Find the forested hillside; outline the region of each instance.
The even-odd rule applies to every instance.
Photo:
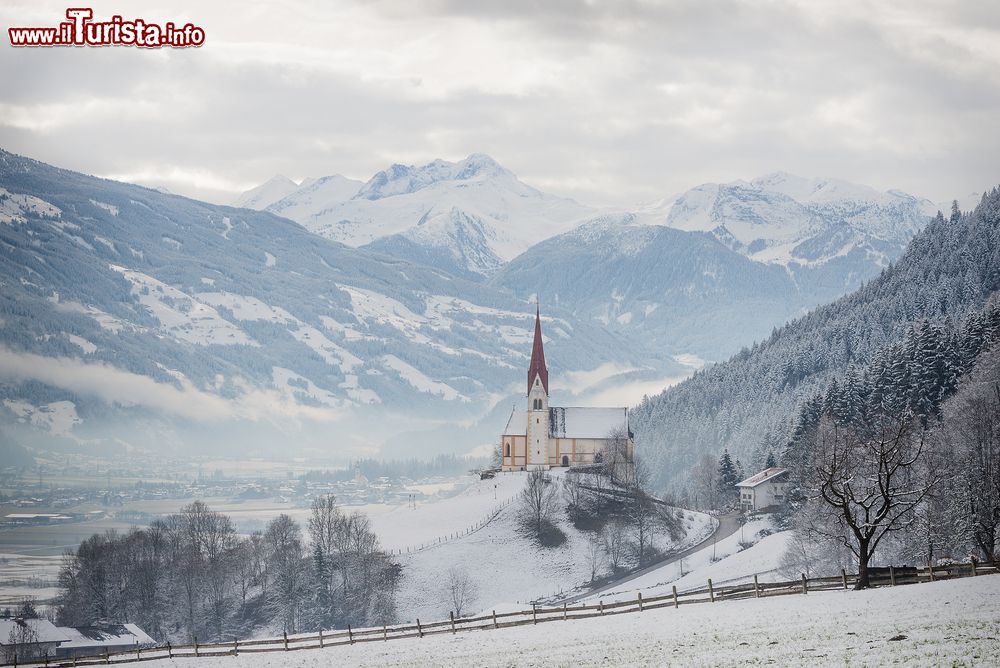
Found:
[[[963,214],[954,208],[948,219],[940,215],[914,239],[901,259],[856,292],[774,331],[766,340],[740,352],[730,360],[702,371],[684,383],[643,401],[631,416],[639,450],[649,460],[659,487],[678,491],[691,466],[706,455],[718,456],[724,448],[751,467],[763,464],[768,452],[780,452],[794,429],[799,404],[818,394],[825,395],[832,380],[848,373],[849,368],[869,366],[888,345],[902,341],[915,322],[926,319],[930,326],[942,325],[947,329],[981,307],[1000,286],[1000,189],[993,189],[972,213]]]

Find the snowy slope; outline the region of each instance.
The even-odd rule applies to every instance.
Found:
[[[429,548],[396,556],[403,566],[404,578],[399,590],[398,609],[402,619],[447,617],[449,606],[441,575],[452,565],[462,565],[477,584],[478,594],[472,607],[478,610],[517,608],[528,602],[585,587],[590,577],[587,550],[588,533],[575,529],[565,514],[565,499],[561,499],[554,520],[568,538],[564,544],[553,548],[540,547],[520,526],[516,497],[526,478],[526,473],[505,473],[494,479],[499,486],[496,503],[492,498],[490,481],[474,486],[459,496],[410,511],[372,517],[381,538],[391,545],[398,540],[391,531],[410,538],[438,535],[444,530],[459,531],[505,498],[514,502],[504,507],[493,521],[474,532]],[[659,550],[680,549],[700,542],[712,530],[708,515],[685,510],[687,535],[675,542],[662,531],[654,532],[653,543]],[[430,530],[421,529],[415,520],[410,527],[403,526],[407,516],[420,519]],[[564,469],[554,469],[551,473],[556,485],[564,473]],[[458,510],[462,503],[468,503],[472,510]]]
[[[277,214],[297,221],[312,214],[329,210],[352,197],[363,184],[359,181],[339,175],[332,175],[314,179],[305,180],[296,190],[290,192],[262,208]]]
[[[385,642],[372,642],[301,651],[152,661],[148,665],[153,668],[317,668],[324,666],[559,666],[738,666],[772,664],[782,666],[904,665],[909,666],[1000,666],[1000,624],[994,606],[1000,594],[1000,575],[860,591],[829,591],[798,595],[661,608],[643,612],[495,630],[445,634]]]

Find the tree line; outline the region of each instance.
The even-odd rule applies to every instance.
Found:
[[[100,619],[135,623],[160,642],[218,641],[247,636],[259,631],[292,633],[362,624],[395,622],[395,597],[402,569],[383,552],[367,517],[358,512],[344,513],[331,495],[314,499],[305,531],[290,515],[282,514],[271,520],[264,531],[238,535],[230,518],[197,501],[146,528],[92,535],[66,556],[58,578],[61,590],[57,605],[57,622],[67,626],[86,625]]]

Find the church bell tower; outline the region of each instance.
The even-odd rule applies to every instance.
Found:
[[[529,469],[550,467],[548,447],[549,433],[549,407],[548,374],[544,356],[539,310],[536,303],[536,318],[532,354],[528,372],[527,409],[528,421],[526,434],[527,438],[527,464]]]

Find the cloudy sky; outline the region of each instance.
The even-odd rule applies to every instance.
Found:
[[[199,49],[146,51],[135,48],[12,49],[4,33],[0,42],[0,147],[69,168],[221,202],[279,172],[294,179],[336,173],[362,179],[394,162],[412,164],[485,151],[535,187],[597,205],[626,205],[665,197],[706,181],[726,181],[781,170],[808,176],[834,176],[944,201],[1000,183],[1000,4],[988,1],[880,0],[865,2],[750,1],[574,2],[563,0],[332,2],[121,2],[92,2],[96,19],[118,14],[159,22],[195,23],[205,28],[207,43]],[[0,8],[0,26],[54,26],[64,15],[66,3],[6,0]]]

